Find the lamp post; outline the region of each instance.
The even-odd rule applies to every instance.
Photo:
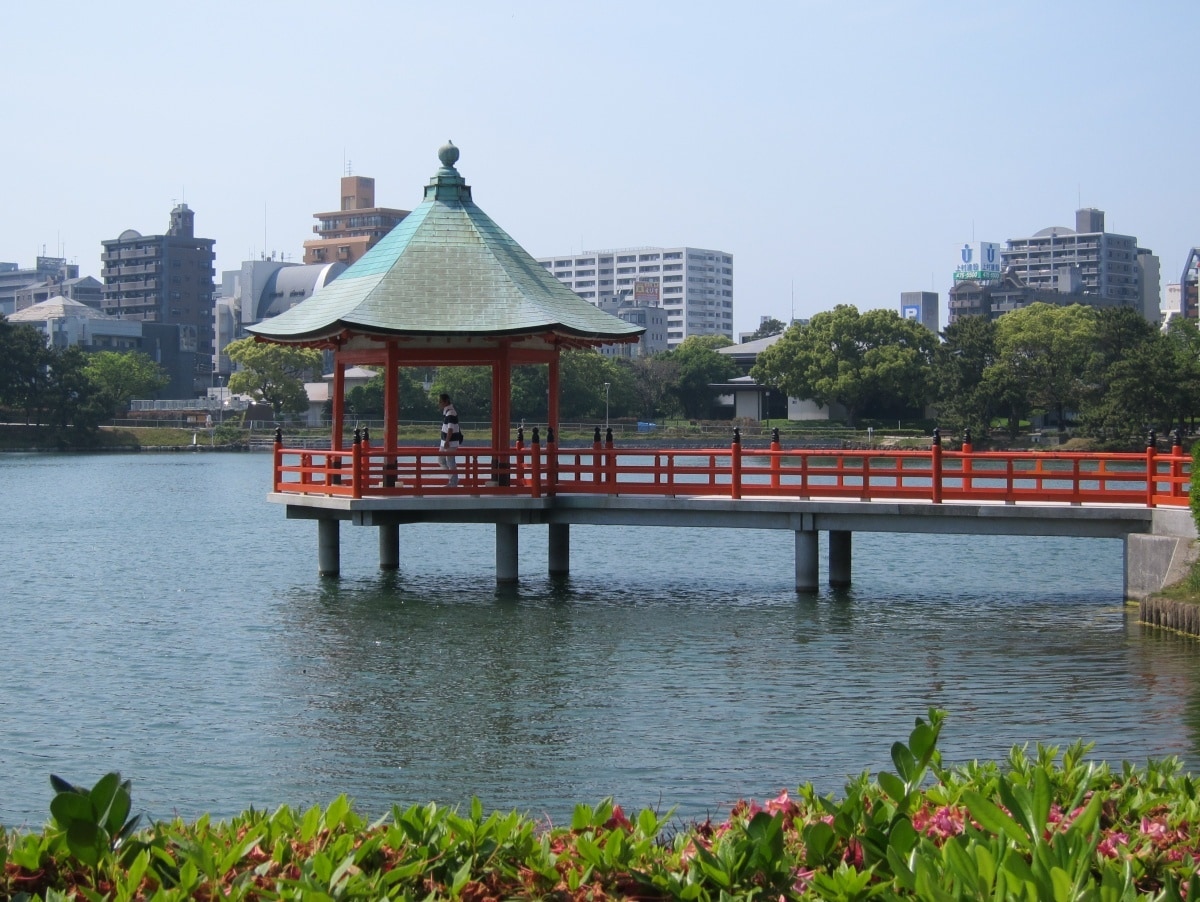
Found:
[[[610,385],[609,381],[604,383],[605,395],[605,431],[607,432],[609,425],[609,397]]]

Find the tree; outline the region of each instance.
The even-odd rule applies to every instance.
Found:
[[[716,348],[729,346],[733,343],[724,336],[717,335],[689,336],[674,350],[666,352],[666,357],[677,365],[677,376],[672,390],[684,415],[689,418],[706,419],[712,418],[715,410],[716,394],[710,385],[727,382],[740,374],[738,366],[730,357],[717,353]]]
[[[47,369],[51,354],[42,335],[35,327],[28,325],[13,325],[0,316],[0,404],[22,412],[27,425],[34,422],[41,423],[41,414],[48,374]]]
[[[943,331],[943,343],[935,351],[933,371],[933,382],[939,425],[952,432],[962,433],[969,429],[982,440],[988,435],[993,417],[1000,408],[1000,401],[985,378],[988,369],[995,361],[995,322],[981,316],[969,316],[958,319]]]
[[[437,420],[439,416],[437,405],[417,379],[418,371],[413,368],[400,368],[397,372],[397,384],[399,403],[399,416],[400,420],[421,421]],[[356,386],[346,393],[346,409],[358,416],[383,417],[385,412],[385,387],[383,375],[379,374],[364,385]]]
[[[832,310],[815,315],[808,324],[793,324],[780,340],[760,354],[750,374],[757,382],[776,388],[791,397],[811,399],[822,405],[837,403],[845,407],[848,423],[853,424],[860,413],[870,406],[922,407],[928,400],[930,375],[936,336],[917,321],[904,319],[892,310],[870,310],[862,314],[852,305],[839,305]]]
[[[673,391],[679,377],[679,363],[664,353],[647,356],[640,356],[628,361],[624,364],[628,369],[633,400],[637,414],[649,420],[653,420],[661,414],[668,413],[667,406],[673,399]]]
[[[1084,372],[1096,339],[1095,310],[1081,305],[1057,306],[1039,302],[1006,314],[997,321],[997,363],[1006,370],[1009,378],[1024,386],[1029,404],[1054,414],[1060,431],[1065,429],[1067,409],[1077,410],[1084,396]]]
[[[79,347],[74,346],[51,352],[47,369],[44,406],[52,426],[62,429],[72,426],[83,430],[94,429],[105,416],[107,410],[98,390],[85,372],[89,358]]]
[[[753,341],[781,334],[785,331],[787,327],[785,323],[772,317],[769,317],[762,320],[758,328],[748,336],[747,341]]]
[[[305,380],[314,378],[319,373],[322,362],[322,354],[314,349],[265,342],[250,337],[231,342],[225,349],[230,359],[241,368],[230,377],[229,388],[232,393],[249,395],[270,404],[278,419],[285,413],[303,413],[307,407],[307,397],[304,387]]]
[[[1171,423],[1173,409],[1170,401],[1172,358],[1159,331],[1134,308],[1122,306],[1096,309],[1093,313],[1095,336],[1084,370],[1079,411],[1079,425],[1086,434],[1103,439],[1133,440],[1144,435],[1147,428]]]
[[[96,390],[99,402],[111,417],[128,409],[131,400],[136,397],[150,397],[169,383],[169,378],[159,365],[144,353],[103,351],[89,355],[84,371]]]
[[[479,421],[490,420],[492,415],[491,403],[492,399],[492,370],[490,366],[445,366],[439,368],[431,391],[434,396],[444,392],[451,396],[462,421]],[[514,381],[516,376],[514,367]]]
[[[1200,328],[1194,320],[1182,318],[1173,318],[1163,338],[1163,346],[1172,362],[1170,383],[1167,394],[1171,410],[1171,424],[1183,428],[1191,418],[1193,425],[1200,402]]]

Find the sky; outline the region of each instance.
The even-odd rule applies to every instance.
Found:
[[[1190,248],[1200,244],[1196,38],[1200,9],[1195,0],[1013,0],[989,4],[915,0],[801,0],[740,3],[608,0],[604,3],[394,0],[104,3],[43,1],[6,5],[0,71],[5,139],[0,146],[0,259],[31,268],[37,255],[64,256],[98,279],[102,241],[129,229],[162,235],[176,202],[194,209],[197,236],[215,239],[217,276],[265,253],[300,261],[317,212],[338,209],[342,174],[374,177],[377,205],[412,210],[438,166],[437,149],[449,139],[462,151],[457,166],[478,205],[535,257],[639,246],[688,246],[721,250],[734,255],[734,333],[754,329],[762,317],[807,317],[840,303],[898,310],[901,291],[937,290],[945,324],[947,295],[962,244],[1027,237],[1048,226],[1073,228],[1079,207],[1103,209],[1108,231],[1134,236],[1161,259],[1163,284],[1178,280]]]

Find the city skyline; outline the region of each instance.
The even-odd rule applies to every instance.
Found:
[[[463,151],[458,167],[482,206],[535,258],[599,248],[680,245],[723,248],[738,260],[733,332],[752,331],[761,316],[806,317],[839,303],[898,309],[901,291],[938,291],[944,325],[951,277],[962,244],[1022,238],[1050,226],[1072,227],[1076,208],[1104,209],[1109,231],[1133,236],[1162,260],[1162,286],[1177,280],[1191,247],[1200,243],[1194,215],[1200,194],[1188,166],[1200,130],[1189,110],[1193,68],[1176,35],[1198,14],[1191,4],[1169,0],[1134,8],[1109,2],[1017,3],[952,9],[930,3],[774,4],[770,15],[730,16],[722,4],[610,4],[602,14],[541,2],[412,8],[373,2],[349,3],[332,19],[326,7],[308,3],[239,5],[219,0],[201,7],[21,5],[5,13],[14,41],[2,64],[9,83],[34,86],[9,97],[11,122],[43,123],[51,110],[62,129],[32,129],[6,146],[0,258],[27,267],[42,253],[79,263],[81,275],[100,275],[101,242],[131,228],[148,235],[165,233],[173,205],[184,201],[195,211],[196,235],[215,239],[218,274],[265,254],[300,262],[316,211],[336,209],[338,180],[346,173],[374,178],[378,205],[411,210],[437,166],[436,149],[449,138]]]

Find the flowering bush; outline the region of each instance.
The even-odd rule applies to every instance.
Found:
[[[973,762],[945,768],[936,747],[944,713],[933,709],[891,753],[895,770],[850,780],[841,798],[817,795],[809,784],[766,801],[740,801],[724,821],[681,825],[650,808],[631,816],[611,801],[577,806],[568,825],[540,824],[516,813],[484,813],[477,799],[466,813],[431,805],[392,810],[389,817],[368,825],[341,796],[324,810],[247,812],[224,823],[171,821],[134,833],[123,827],[127,811],[118,776],[109,774],[90,792],[56,779],[56,789],[103,802],[88,808],[77,797],[52,803],[53,819],[41,835],[0,831],[0,899],[371,899],[461,899],[473,902],[511,898],[588,899],[1024,899],[1200,899],[1197,786],[1173,759],[1117,769],[1084,759],[1089,747],[1013,749],[1006,762]]]

